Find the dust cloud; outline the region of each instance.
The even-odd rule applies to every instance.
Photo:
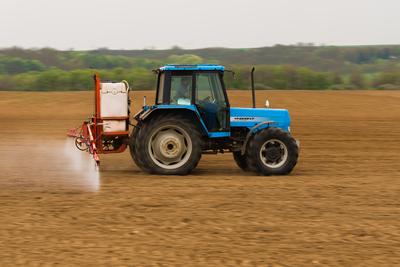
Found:
[[[100,174],[94,161],[88,153],[79,151],[75,146],[72,138],[67,138],[64,140],[47,141],[39,140],[43,144],[38,144],[38,140],[24,140],[16,146],[1,147],[0,158],[0,169],[3,174],[6,174],[2,181],[4,186],[27,190],[36,190],[52,188],[58,190],[69,190],[98,191],[100,188]]]
[[[72,175],[78,178],[83,184],[87,188],[94,191],[98,191],[100,187],[100,173],[98,167],[93,159],[90,154],[80,151],[76,148],[72,138],[70,138],[65,140],[64,144],[63,155],[66,160],[66,169],[70,171]]]

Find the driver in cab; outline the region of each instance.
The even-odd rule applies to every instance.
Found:
[[[179,86],[176,91],[175,95],[173,98],[174,102],[179,105],[190,105],[191,103],[191,98],[190,100],[191,92],[191,81],[192,81],[191,77],[180,77],[180,81],[181,79]]]

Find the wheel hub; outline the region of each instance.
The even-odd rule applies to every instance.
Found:
[[[281,156],[281,149],[280,149],[276,147],[268,147],[270,148],[266,148],[265,155],[267,159],[271,161],[275,161],[279,159]]]
[[[191,144],[189,136],[184,132],[176,127],[170,126],[171,127],[162,128],[152,136],[149,149],[150,154],[156,164],[164,168],[171,168],[178,167],[186,162],[188,154],[191,150]]]
[[[282,141],[275,139],[274,139],[266,141],[261,147],[260,154],[261,162],[262,160],[263,164],[270,168],[278,168],[285,164],[288,158],[288,151],[286,146]]]
[[[179,156],[184,152],[183,147],[184,145],[182,144],[184,141],[175,136],[168,136],[162,135],[160,136],[159,145],[162,147],[159,151],[163,157],[170,158],[174,158]]]

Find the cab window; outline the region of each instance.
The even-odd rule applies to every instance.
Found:
[[[227,104],[221,82],[220,74],[213,72],[208,73],[204,72],[202,73],[196,73],[196,93],[195,102],[200,112],[200,114],[205,124],[209,131],[214,132],[223,131],[227,131],[229,126],[228,125],[229,112],[227,108]]]
[[[208,103],[213,103],[220,107],[226,107],[226,103],[225,98],[219,76],[217,73],[197,73],[196,76],[196,84],[197,88],[196,93],[196,104],[201,106]]]
[[[182,76],[177,76],[173,75],[175,76],[171,76],[171,92],[170,103],[172,104],[185,105],[190,105],[191,103],[192,87],[192,76],[188,75]]]
[[[163,104],[164,102],[164,89],[165,73],[161,73],[159,76],[158,85],[158,89],[157,94],[158,92],[157,99],[157,104]]]

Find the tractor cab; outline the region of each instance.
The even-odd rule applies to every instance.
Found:
[[[196,111],[201,118],[201,120],[210,136],[215,135],[222,136],[225,132],[225,136],[229,136],[230,126],[229,104],[223,79],[224,67],[219,65],[202,64],[200,65],[167,65],[156,70],[158,77],[157,81],[156,106],[169,106],[169,108],[178,108],[176,109],[188,108]]]

